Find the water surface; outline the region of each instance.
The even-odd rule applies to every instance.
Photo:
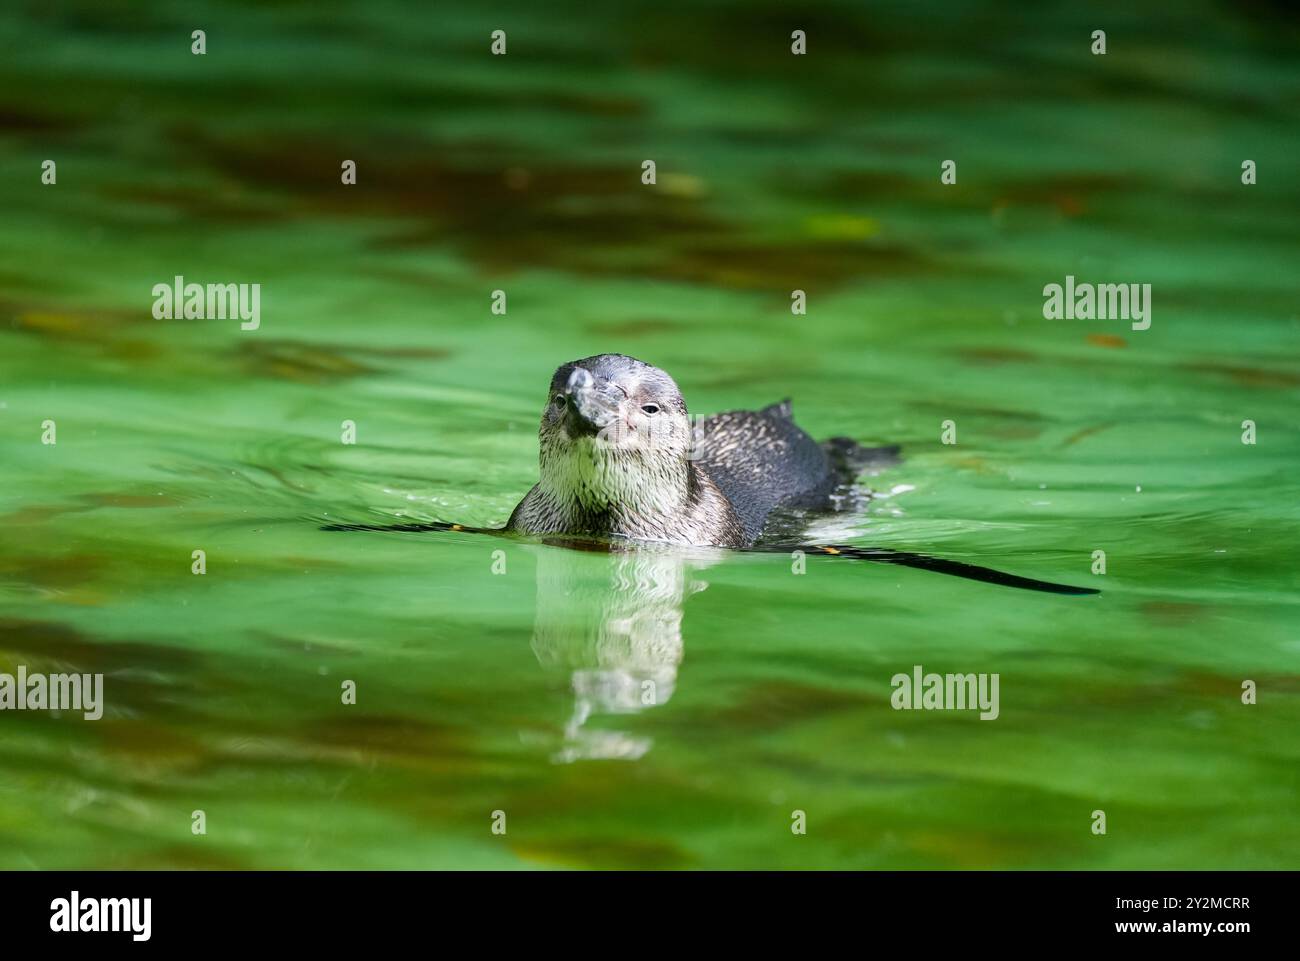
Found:
[[[105,717],[0,714],[0,867],[787,868],[1295,868],[1300,857],[1300,629],[1297,607],[1300,185],[1296,21],[1205,4],[1172,9],[824,4],[797,16],[771,5],[665,3],[613,10],[567,3],[408,13],[392,3],[202,4],[188,17],[126,4],[16,5],[0,33],[0,670],[103,672]],[[904,445],[904,463],[864,482],[879,497],[821,534],[839,542],[920,551],[1105,591],[1082,599],[1014,591],[896,567],[810,558],[802,576],[783,555],[594,554],[476,536],[322,532],[327,522],[500,524],[536,478],[536,424],[554,366],[599,351],[625,351],[670,370],[697,414],[793,398],[798,419],[813,434]],[[1000,717],[890,709],[891,675],[925,670],[1000,673]],[[1153,325],[1042,319],[1042,287],[1065,279],[1153,284]],[[151,286],[180,274],[193,281],[261,283],[263,322],[153,320]],[[508,29],[508,56],[487,55],[488,33]],[[810,56],[789,56],[793,28],[809,30]],[[1091,57],[1088,34],[1106,27],[1111,52]],[[188,53],[194,25],[208,29],[208,55]],[[40,161],[57,158],[58,185],[39,184]],[[939,184],[940,161],[958,160],[958,184]],[[1239,183],[1243,158],[1259,163],[1258,186]],[[341,160],[358,162],[357,186],[339,184]],[[793,289],[808,292],[808,315],[789,312]],[[658,185],[639,183],[646,158],[658,161]],[[489,312],[492,290],[508,292],[506,315]],[[192,811],[206,811],[207,836],[191,835]],[[1240,703],[1244,679],[1259,685],[1257,705]],[[792,811],[807,812],[807,835],[791,834]]]

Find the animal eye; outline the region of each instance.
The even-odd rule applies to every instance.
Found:
[[[564,394],[556,394],[553,399],[553,403],[558,408],[564,408],[566,400]]]
[[[647,414],[654,414],[658,412],[660,408],[654,404],[647,404],[642,406],[641,410]]]

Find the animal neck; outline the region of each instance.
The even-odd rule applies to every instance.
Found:
[[[679,514],[688,503],[695,485],[695,465],[684,458],[669,457],[658,451],[651,456],[644,450],[608,450],[585,441],[573,449],[549,457],[544,451],[540,464],[540,488],[552,501],[577,515],[609,514],[617,517],[664,518]]]

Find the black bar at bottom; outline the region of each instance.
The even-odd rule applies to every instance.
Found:
[[[589,946],[600,931],[650,946],[701,922],[741,940],[775,931],[815,933],[819,942],[832,931],[848,932],[864,947],[878,937],[906,935],[927,947],[1109,942],[1182,949],[1195,943],[1230,950],[1262,935],[1269,941],[1286,935],[1296,873],[1167,872],[723,873],[448,873],[346,872],[0,872],[0,908],[6,946],[74,947],[221,947],[276,946],[330,951],[412,939],[487,937],[490,944],[505,934],[547,940],[580,936]]]

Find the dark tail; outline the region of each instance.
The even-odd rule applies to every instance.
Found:
[[[914,553],[881,548],[866,548],[838,545],[765,545],[755,549],[762,551],[785,553],[800,550],[808,554],[817,554],[890,564],[925,570],[1001,586],[1065,595],[1090,595],[1102,593],[1098,589],[1070,586],[1024,577],[966,563]]]

